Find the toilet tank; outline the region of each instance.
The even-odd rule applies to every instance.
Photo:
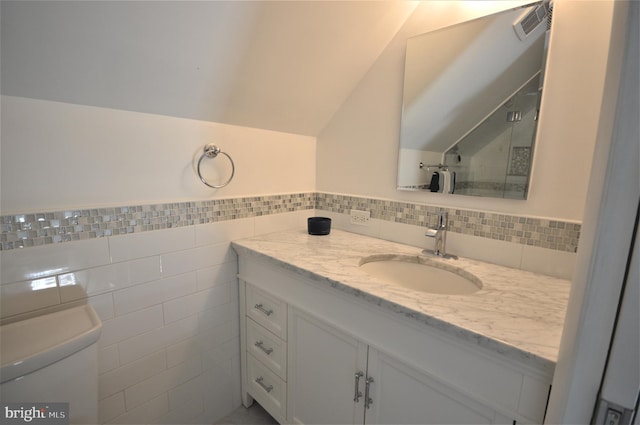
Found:
[[[97,406],[98,402],[98,375],[97,342],[103,325],[91,305],[83,305],[48,314],[0,326],[0,401],[4,405],[8,403],[23,403],[25,410],[37,403],[68,403],[69,424],[98,424]]]

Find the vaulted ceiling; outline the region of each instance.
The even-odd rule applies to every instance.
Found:
[[[414,1],[207,1],[1,1],[1,94],[198,119],[315,136],[321,131],[417,6]]]

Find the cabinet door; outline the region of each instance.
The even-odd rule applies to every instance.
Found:
[[[373,379],[369,387],[370,406],[365,413],[367,423],[390,424],[488,424],[493,423],[496,418],[494,410],[479,403],[446,386],[441,382],[425,374],[402,363],[396,359],[374,349],[370,347],[368,361],[368,376]]]
[[[288,375],[288,399],[287,418],[290,423],[319,424],[336,424],[363,423],[363,397],[359,396],[359,401],[354,401],[355,391],[364,392],[364,374],[366,370],[367,347],[353,338],[328,325],[321,323],[316,319],[290,307],[289,316]],[[356,391],[356,372],[363,372],[363,377],[359,379],[359,387]]]

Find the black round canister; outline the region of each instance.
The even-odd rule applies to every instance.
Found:
[[[323,217],[309,217],[307,221],[308,221],[308,233],[311,235],[329,235],[331,228],[331,218]]]

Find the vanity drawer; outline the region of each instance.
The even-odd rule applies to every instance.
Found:
[[[246,315],[273,333],[281,339],[286,341],[287,334],[286,329],[287,311],[287,307],[285,303],[263,292],[251,285],[246,284]]]
[[[281,420],[286,417],[286,383],[256,359],[250,354],[247,355],[247,371],[248,391],[253,398],[258,401],[264,409],[277,419]]]
[[[287,344],[249,318],[247,322],[246,339],[247,337],[247,351],[251,353],[254,357],[265,365],[282,379],[286,381],[286,366]]]

